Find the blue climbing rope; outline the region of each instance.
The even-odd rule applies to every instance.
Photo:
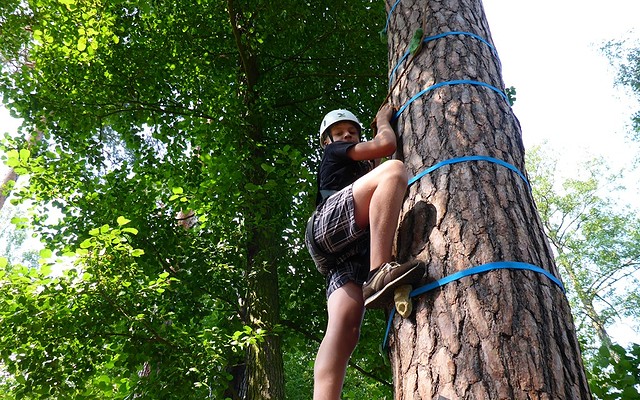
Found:
[[[549,272],[537,266],[528,263],[509,261],[503,262],[494,262],[485,264],[454,273],[436,281],[415,289],[408,295],[412,298],[426,293],[454,281],[473,275],[495,270],[505,269],[514,270],[527,270],[542,274],[548,278],[561,289],[564,294],[565,289],[561,281]],[[393,308],[389,317],[382,346],[383,350],[387,348],[389,334],[395,313],[395,308]]]
[[[505,167],[517,173],[531,189],[531,185],[523,173],[515,166],[502,160],[487,156],[473,155],[475,156],[465,156],[446,160],[439,162],[414,176],[408,180],[408,186],[410,186],[424,176],[443,166],[462,162],[475,161],[488,161]]]
[[[387,17],[385,26],[383,30],[381,32],[382,34],[386,34],[390,20],[392,14],[396,7],[400,1],[401,0],[397,0],[393,5],[390,10]]]
[[[462,35],[472,37],[480,41],[485,44],[490,48],[494,55],[499,61],[498,56],[494,46],[485,39],[478,35],[470,32],[460,31],[452,31],[438,34],[433,36],[427,37],[423,39],[423,43],[427,43],[431,41],[435,40],[449,36],[456,35]],[[411,51],[407,50],[397,63],[393,69],[389,81],[389,86],[390,88],[394,78],[397,70],[404,61],[408,58]]]
[[[483,82],[471,80],[452,80],[438,83],[428,87],[419,92],[408,100],[394,115],[391,120],[392,122],[398,119],[401,114],[410,104],[423,95],[428,92],[441,87],[450,85],[467,84],[477,86],[485,87],[490,89],[501,95],[507,102],[509,105],[509,100],[507,95],[502,91],[494,86]]]

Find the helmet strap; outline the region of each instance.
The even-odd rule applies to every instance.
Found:
[[[330,143],[333,143],[334,141],[334,140],[330,132],[331,131],[327,131],[323,136],[323,142],[324,144],[324,140],[329,139]]]

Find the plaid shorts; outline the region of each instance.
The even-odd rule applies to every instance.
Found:
[[[368,277],[369,269],[369,230],[359,228],[356,224],[352,185],[349,185],[342,190],[331,196],[312,215],[313,221],[312,232],[307,232],[306,239],[308,249],[319,271],[326,276],[327,282],[326,294],[327,298],[336,290],[351,280],[361,286]],[[313,236],[316,247],[309,244],[309,236]],[[317,245],[319,251],[315,250]]]

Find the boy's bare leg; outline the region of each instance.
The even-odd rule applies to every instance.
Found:
[[[398,222],[399,215],[408,183],[408,176],[403,163],[397,160],[388,160],[358,180],[353,185],[353,192],[355,207],[355,216],[357,225],[362,228],[369,225],[371,240],[371,263],[370,268],[375,269],[387,262],[392,261],[392,248]]]
[[[336,290],[331,294],[328,300],[328,323],[326,332],[317,354],[314,370],[314,400],[339,400],[341,393],[348,361],[359,339],[360,328],[364,314],[364,301],[361,287],[353,282],[348,282],[347,284]]]

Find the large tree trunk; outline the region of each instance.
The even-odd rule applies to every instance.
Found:
[[[280,338],[276,332],[276,328],[279,323],[280,313],[277,268],[277,260],[282,252],[281,233],[281,221],[277,220],[277,215],[282,215],[276,207],[283,207],[279,200],[266,190],[249,196],[257,196],[254,203],[248,198],[243,215],[246,234],[247,270],[246,268],[247,290],[246,304],[247,308],[245,324],[255,332],[259,329],[266,333],[261,340],[249,346],[246,356],[247,374],[246,400],[275,400],[284,399],[284,368]],[[265,155],[259,146],[255,146],[250,143],[263,143],[265,140],[263,127],[251,124],[246,133],[250,157],[254,162],[248,165],[245,171],[247,181],[260,188],[268,182],[265,173],[261,166],[266,160]],[[256,108],[253,99],[247,102],[248,115],[247,120],[258,119],[252,110]]]
[[[263,256],[254,258],[250,269],[248,301],[248,325],[254,329],[263,329],[267,334],[264,338],[264,342],[259,342],[249,347],[247,355],[248,369],[248,390],[247,400],[277,400],[284,399],[284,368],[282,354],[282,346],[280,338],[274,331],[279,321],[278,285],[276,264],[274,260],[266,261],[269,241],[265,240],[261,244],[266,247],[260,250]],[[269,238],[273,244],[273,237]]]
[[[460,279],[415,298],[415,314],[405,319],[395,315],[389,342],[396,399],[429,399],[443,397],[451,399],[588,399],[590,395],[568,302],[560,287],[543,274],[521,270],[494,270]],[[401,220],[397,244],[398,258],[402,261],[415,257],[427,261],[427,281],[434,281],[454,273],[491,262],[515,261],[538,266],[556,276],[558,272],[527,183],[518,173],[502,165],[486,161],[466,161],[436,169],[411,186]],[[466,83],[445,85],[429,91],[412,103],[400,114],[397,127],[402,143],[399,157],[404,159],[411,173],[415,174],[438,162],[464,156],[480,155],[506,161],[524,173],[524,152],[519,125],[506,99],[490,87]],[[398,83],[390,96],[394,105],[401,106],[418,92],[436,83],[463,80],[483,82],[503,90],[499,61],[491,46],[473,35],[459,34],[428,41],[412,61],[403,63],[394,75]],[[480,0],[401,0],[389,19],[390,67],[394,67],[405,51],[415,30],[424,26],[426,37],[453,31],[470,32],[492,42]],[[395,2],[388,0],[388,11]]]

